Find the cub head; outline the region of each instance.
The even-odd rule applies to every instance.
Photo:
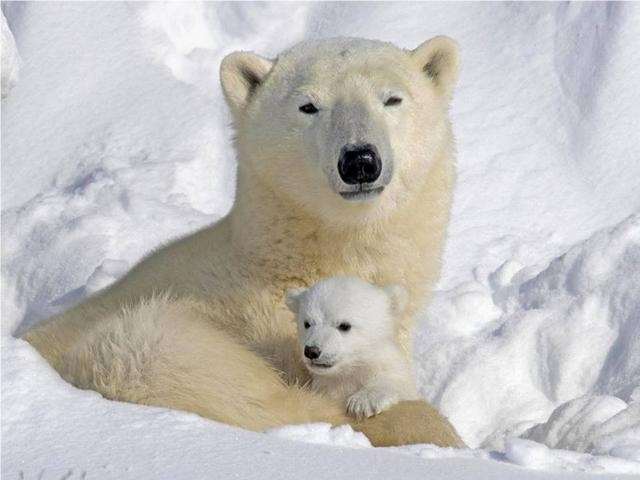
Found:
[[[377,287],[354,277],[332,277],[318,282],[308,289],[293,289],[286,294],[286,304],[296,316],[300,354],[310,372],[320,375],[334,375],[355,366],[368,363],[368,359],[375,358],[381,347],[395,342],[397,322],[406,304],[406,291],[400,286]]]
[[[403,204],[428,177],[430,167],[436,158],[451,149],[453,140],[448,120],[448,105],[457,76],[458,58],[456,43],[447,37],[436,37],[411,50],[404,50],[383,42],[350,38],[339,38],[300,43],[273,60],[247,52],[232,53],[223,60],[220,73],[224,94],[233,115],[239,159],[239,177],[250,175],[312,214],[332,221],[361,222],[387,215]]]

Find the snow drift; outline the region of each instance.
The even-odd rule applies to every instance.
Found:
[[[609,455],[637,461],[640,450],[640,269],[640,215],[634,215],[610,230],[601,231],[588,240],[575,246],[543,268],[525,267],[509,260],[484,280],[466,282],[448,291],[437,293],[428,315],[420,326],[415,343],[419,369],[419,382],[426,397],[440,405],[469,444],[503,450],[505,437],[519,435],[545,444],[550,447]]]
[[[10,30],[6,21],[4,14],[2,14],[0,19],[1,39],[2,50],[1,51],[1,96],[4,98],[17,82],[19,75],[19,65],[20,61],[13,35]]]
[[[640,141],[634,126],[640,116],[640,6],[633,4],[385,4],[3,3],[2,78],[13,86],[2,100],[2,472],[9,478],[204,478],[218,476],[299,478],[302,474],[333,477],[410,478],[554,478],[554,471],[640,473],[640,152]],[[221,218],[233,202],[235,168],[227,114],[217,82],[217,69],[222,56],[239,48],[273,56],[300,39],[340,35],[373,37],[411,48],[441,32],[454,37],[462,47],[462,73],[452,110],[459,151],[459,178],[441,282],[431,305],[420,318],[415,341],[420,391],[450,417],[472,449],[454,451],[424,445],[372,451],[366,440],[346,427],[331,429],[324,425],[286,427],[264,435],[245,432],[183,413],[106,401],[93,392],[80,392],[62,381],[29,345],[11,335],[113,282],[150,249]]]

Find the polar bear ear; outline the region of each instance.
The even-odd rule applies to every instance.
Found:
[[[285,297],[285,303],[290,310],[297,315],[299,308],[299,306],[302,295],[306,292],[306,288],[294,288],[287,291]]]
[[[223,90],[226,100],[234,115],[240,113],[248,104],[252,96],[264,80],[266,76],[271,70],[274,63],[270,60],[249,52],[235,52],[226,56],[221,63],[220,72],[220,78]]]
[[[390,300],[391,308],[393,315],[401,315],[404,311],[408,303],[409,297],[407,290],[401,285],[394,284],[383,287]]]
[[[437,36],[423,43],[415,49],[410,52],[411,57],[416,61],[421,69],[434,84],[438,93],[447,99],[450,98],[458,76],[459,60],[457,43],[451,38],[444,36]]]

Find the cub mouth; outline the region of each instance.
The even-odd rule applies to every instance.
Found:
[[[338,193],[345,199],[349,201],[359,201],[368,200],[376,197],[381,194],[385,187],[382,186],[371,188],[360,185],[357,190],[351,191],[342,191]]]
[[[333,364],[321,362],[309,361],[309,364],[312,368],[327,369],[331,368],[335,365]]]

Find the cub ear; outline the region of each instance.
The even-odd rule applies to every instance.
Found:
[[[236,115],[245,109],[256,90],[262,83],[267,75],[271,70],[274,62],[250,52],[235,52],[226,56],[221,63],[220,72],[220,79],[226,100],[233,114]]]
[[[302,295],[306,292],[306,288],[294,288],[287,291],[285,297],[285,303],[290,310],[295,314],[298,314],[299,306]]]
[[[407,290],[401,285],[394,284],[383,287],[388,296],[390,300],[391,308],[393,314],[398,315],[402,314],[408,303],[409,297]]]
[[[410,52],[411,57],[415,60],[420,68],[434,84],[438,93],[447,99],[450,98],[458,76],[459,60],[457,43],[451,38],[444,36],[438,36],[426,41]]]

